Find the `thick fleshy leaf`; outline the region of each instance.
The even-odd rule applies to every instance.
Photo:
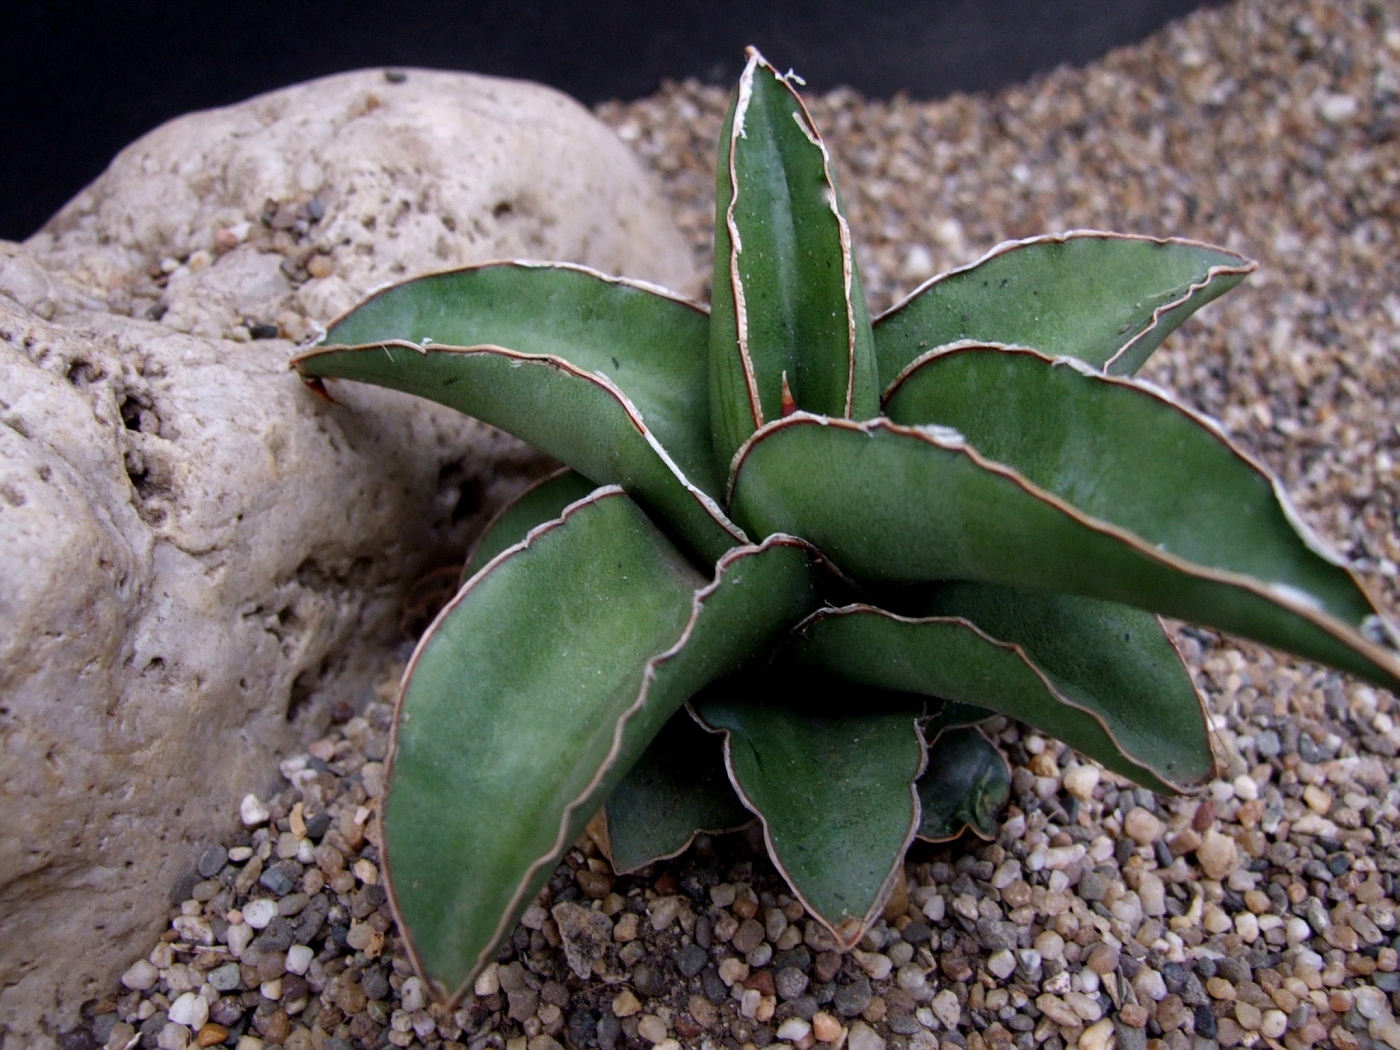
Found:
[[[972,265],[935,277],[875,320],[875,343],[882,386],[888,386],[907,366],[928,351],[963,340],[1029,346],[1051,354],[1072,356],[1117,374],[1133,374],[1161,342],[1192,313],[1239,283],[1256,265],[1234,252],[1186,240],[1149,238],[1091,231],[1077,231],[1002,244]]]
[[[946,841],[959,835],[965,826],[984,839],[995,837],[1000,812],[1010,798],[1011,771],[1003,756],[976,727],[950,727],[941,730],[929,746],[927,766],[917,785],[922,811],[918,837],[931,842]]]
[[[673,716],[608,798],[605,809],[610,858],[618,873],[632,872],[652,862],[681,854],[698,833],[735,830],[754,819],[737,797],[727,777],[720,740],[700,727],[689,713],[682,710]]]
[[[923,616],[964,618],[998,640],[1016,645],[1055,685],[1058,691],[1099,721],[1113,740],[1114,748],[1149,769],[1169,785],[1186,789],[1206,783],[1215,773],[1204,704],[1176,647],[1155,615],[1128,606],[1080,596],[956,581],[937,586],[917,604]],[[1022,718],[1060,740],[1062,712],[1044,725],[1031,718]],[[1114,755],[1079,749],[1108,768],[1115,768]],[[1146,783],[1141,775],[1125,770],[1123,775],[1161,791],[1161,784]]]
[[[711,336],[711,395],[715,446],[723,463],[759,425],[783,416],[788,405],[838,417],[868,418],[878,413],[878,388],[870,323],[830,158],[803,103],[788,80],[752,49],[723,131],[717,175],[715,261]]]
[[[703,685],[763,653],[816,602],[811,549],[787,537],[732,551],[720,561],[715,582],[708,584],[618,487],[597,490],[472,578],[422,639],[406,673],[398,707],[385,816],[385,865],[392,901],[416,965],[445,997],[458,996],[541,885],[568,845],[670,716]]]
[[[564,263],[495,262],[419,277],[379,292],[330,325],[325,342],[349,346],[398,342],[455,347],[498,347],[522,354],[560,359],[578,371],[602,376],[622,393],[691,483],[713,496],[721,492],[726,463],[717,463],[711,451],[708,397],[708,319],[704,308],[664,289]]]
[[[1074,596],[1044,595],[976,584],[950,584],[949,591],[962,590],[940,603],[959,611],[941,616],[911,618],[860,605],[818,612],[802,629],[792,657],[800,664],[865,686],[920,693],[982,708],[1029,723],[1146,787],[1167,792],[1199,786],[1214,772],[1209,736],[1202,708],[1189,679],[1150,614]],[[988,620],[1008,629],[1009,638],[970,618],[973,612],[985,612]],[[1062,678],[1037,662],[1038,649],[1067,674]],[[1109,633],[1118,626],[1146,633],[1143,639]],[[1055,613],[1065,614],[1063,635],[1056,633]],[[1075,653],[1075,643],[1100,646]],[[1126,662],[1121,670],[1114,662],[1121,652]],[[1018,597],[1024,600],[1025,612],[1014,607]]]
[[[366,346],[317,349],[294,361],[304,378],[346,378],[392,388],[436,401],[502,429],[548,453],[598,484],[618,484],[648,511],[667,524],[669,532],[699,561],[713,564],[727,549],[747,541],[710,496],[697,487],[646,426],[635,406],[610,380],[556,357],[485,346],[468,348],[389,342]]]
[[[531,529],[542,523],[559,517],[566,507],[590,494],[598,486],[577,472],[564,468],[534,483],[489,522],[466,559],[460,576],[463,583],[500,553],[523,540]]]
[[[774,531],[804,536],[854,578],[870,583],[899,584],[964,579],[1095,597],[1214,626],[1350,671],[1392,689],[1400,687],[1400,658],[1362,633],[1380,622],[1376,611],[1344,570],[1328,562],[1291,533],[1280,535],[1269,520],[1251,524],[1240,537],[1217,534],[1223,526],[1208,516],[1199,523],[1205,535],[1190,550],[1217,563],[1191,561],[1179,551],[1156,546],[1167,524],[1196,513],[1196,490],[1176,491],[1157,524],[1136,509],[1094,505],[1106,518],[1095,517],[973,449],[957,432],[936,427],[903,427],[881,419],[859,424],[798,414],[759,431],[736,459],[731,509],[760,536]],[[1145,538],[1114,520],[1125,512],[1152,529]],[[1271,545],[1271,562],[1244,548]],[[1245,558],[1245,572],[1222,560],[1224,554]],[[1247,575],[1248,566],[1263,566],[1264,578]]]
[[[703,723],[725,734],[725,756],[732,781],[747,805],[761,817],[770,853],[800,901],[849,948],[878,916],[918,825],[919,814],[914,783],[924,766],[924,747],[916,725],[920,710],[862,690],[772,675],[727,678],[694,699],[691,705]]]

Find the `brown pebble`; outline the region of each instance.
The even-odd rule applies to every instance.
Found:
[[[758,990],[762,996],[772,996],[776,994],[774,979],[770,970],[764,969],[752,973],[743,983],[746,989]]]
[[[212,1022],[208,1022],[202,1026],[196,1037],[196,1044],[200,1047],[209,1047],[223,1043],[228,1036],[229,1030],[223,1026]]]
[[[1149,1014],[1146,1008],[1137,1003],[1125,1003],[1119,1014],[1119,1019],[1127,1026],[1133,1028],[1144,1028],[1149,1018]]]
[[[1099,944],[1090,951],[1087,962],[1089,968],[1101,976],[1105,975],[1115,970],[1119,964],[1120,956],[1119,951],[1106,944]]]
[[[882,915],[887,923],[893,922],[907,911],[909,906],[909,898],[906,879],[901,874],[895,878],[892,892],[884,907]]]
[[[1201,844],[1202,840],[1200,835],[1192,828],[1188,827],[1171,838],[1168,843],[1171,852],[1177,856],[1182,856],[1195,851]]]
[[[306,263],[306,271],[310,277],[318,279],[330,276],[334,271],[334,263],[330,256],[316,253],[309,258]]]
[[[745,896],[739,896],[734,902],[731,909],[736,916],[743,920],[753,919],[757,915],[758,909],[757,901]]]
[[[591,900],[603,900],[611,893],[613,886],[613,879],[604,873],[595,872],[587,868],[581,868],[574,873],[576,881],[582,893]]]
[[[1203,833],[1212,825],[1216,816],[1216,806],[1213,798],[1207,797],[1199,803],[1192,818],[1191,825],[1195,831]]]
[[[823,1012],[817,1012],[812,1019],[812,1034],[819,1042],[828,1043],[835,1043],[841,1036],[843,1031],[840,1022],[830,1014]]]

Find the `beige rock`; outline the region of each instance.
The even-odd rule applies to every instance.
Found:
[[[282,315],[323,323],[349,308],[373,288],[420,273],[496,258],[562,259],[674,287],[691,285],[695,268],[677,230],[630,150],[576,102],[544,86],[468,74],[414,69],[403,83],[388,83],[379,70],[338,74],[172,121],[125,148],[106,171],[25,244],[36,261],[88,295],[139,314],[164,307],[163,326],[208,337],[237,335],[247,319],[275,324]],[[304,263],[319,253],[332,260],[331,275],[311,278]],[[164,262],[174,265],[163,291],[147,275]],[[314,200],[325,212],[317,222],[307,210]]]
[[[1139,845],[1149,845],[1162,837],[1166,829],[1165,823],[1143,807],[1134,807],[1124,817],[1124,833]]]
[[[684,283],[692,261],[631,154],[579,106],[547,89],[477,76],[411,71],[406,84],[388,84],[379,73],[344,74],[175,121],[134,144],[23,248],[0,243],[0,619],[0,695],[5,696],[0,885],[0,1030],[41,1049],[76,1021],[80,1003],[106,993],[166,920],[168,888],[192,868],[209,835],[236,822],[240,797],[277,788],[276,762],[324,726],[326,698],[363,698],[397,643],[398,602],[408,581],[460,553],[474,528],[542,464],[521,445],[459,415],[387,392],[341,385],[336,406],[315,399],[286,368],[291,342],[246,339],[245,320],[276,322],[289,334],[315,328],[378,283],[471,260],[524,255],[562,258],[659,282]],[[335,265],[321,280],[304,275],[301,252],[322,248]],[[294,216],[315,197],[325,215],[299,233]]]
[[[1216,880],[1222,880],[1235,870],[1239,863],[1238,847],[1233,839],[1219,832],[1212,830],[1207,833],[1196,852],[1196,857],[1207,877]]]

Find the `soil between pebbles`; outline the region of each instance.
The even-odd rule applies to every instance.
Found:
[[[1016,723],[998,731],[1016,770],[1011,805],[998,841],[914,849],[906,886],[857,951],[837,955],[744,834],[700,842],[685,857],[618,880],[587,843],[573,850],[467,1001],[450,1014],[432,1006],[404,960],[380,882],[375,826],[393,683],[365,705],[347,697],[329,735],[283,764],[285,787],[269,800],[245,799],[240,834],[210,848],[177,888],[168,933],[62,1041],[67,1049],[225,1045],[254,1050],[392,1046],[484,1050],[796,1047],[800,1050],[974,1050],[1250,1046],[1400,1047],[1400,933],[1397,929],[1400,713],[1391,694],[1191,627],[1177,633],[1215,718],[1223,777],[1196,799],[1156,799]],[[1364,572],[1392,611],[1400,604],[1400,250],[1400,2],[1253,0],[1199,13],[1084,70],[1061,70],[996,95],[873,102],[843,90],[810,100],[836,161],[872,306],[884,308],[935,272],[968,262],[1003,239],[1084,227],[1187,236],[1224,244],[1260,259],[1260,272],[1169,339],[1145,374],[1210,414],[1281,476],[1306,518]],[[661,177],[706,270],[713,210],[711,167],[726,93],[690,82],[599,111]]]

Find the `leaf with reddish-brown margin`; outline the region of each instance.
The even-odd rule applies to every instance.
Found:
[[[1168,793],[1201,786],[1215,770],[1204,711],[1187,674],[1151,614],[1104,602],[1065,595],[1042,594],[980,584],[946,584],[947,596],[928,605],[942,614],[909,618],[861,604],[818,611],[799,630],[792,657],[801,666],[868,687],[917,693],[987,710],[1029,723],[1143,786]]]
[[[675,714],[613,791],[605,806],[607,839],[613,868],[621,874],[631,872],[655,861],[680,855],[698,834],[731,831],[748,824],[754,817],[737,798],[726,773],[720,741],[702,729],[686,710]]]
[[[401,343],[450,347],[499,347],[523,355],[558,359],[580,372],[598,375],[622,393],[692,485],[714,497],[720,493],[727,464],[714,460],[710,439],[708,359],[709,319],[703,306],[654,285],[604,275],[576,264],[507,262],[470,266],[416,278],[378,292],[330,325],[324,342],[346,346]],[[322,374],[302,364],[331,348],[323,348],[297,359],[304,375]]]
[[[712,564],[731,548],[747,541],[744,533],[731,523],[713,497],[695,485],[648,428],[636,406],[608,379],[555,356],[523,353],[491,346],[462,347],[387,343],[368,346],[320,349],[296,359],[303,377],[336,377],[371,383],[428,398],[502,429],[552,455],[594,482],[618,484],[648,512],[667,524],[668,533],[699,563]]]
[[[567,506],[583,498],[599,486],[571,469],[563,468],[532,484],[494,517],[487,525],[469,553],[462,570],[461,579],[462,584],[505,549],[522,541],[531,529],[542,523],[559,517]]]
[[[722,465],[759,425],[781,417],[791,407],[847,418],[868,418],[878,413],[878,389],[870,321],[830,157],[808,112],[791,83],[752,49],[721,135],[717,173],[713,300],[710,336],[712,430],[717,459]]]
[[[844,684],[780,671],[729,677],[692,699],[691,706],[704,725],[725,734],[725,758],[733,784],[748,807],[759,815],[773,861],[805,907],[834,933],[843,948],[852,947],[877,918],[902,867],[903,856],[918,826],[919,810],[914,783],[924,767],[924,746],[916,724],[923,710],[917,701]]]
[[[1093,502],[1095,516],[977,451],[958,432],[938,427],[904,427],[882,419],[859,424],[798,414],[758,431],[736,458],[731,511],[757,535],[779,532],[803,536],[823,551],[843,572],[866,584],[908,584],[963,579],[1094,597],[1217,627],[1354,673],[1394,690],[1400,687],[1400,658],[1364,634],[1380,616],[1345,570],[1329,562],[1271,514],[1258,521],[1224,515],[1196,489],[1152,490],[1161,498],[1156,508],[1126,507],[1107,499]],[[1202,534],[1192,539],[1182,521],[1193,519]],[[1187,548],[1163,549],[1157,544],[1168,537]],[[1101,485],[1128,485],[1127,479],[1104,477]],[[1125,514],[1146,536],[1119,524]]]
[[[921,806],[921,820],[917,835],[925,841],[938,842],[956,838],[966,826],[980,837],[989,840],[995,837],[999,813],[1010,797],[1011,773],[1004,756],[976,727],[949,726],[938,730],[928,747],[927,767],[917,783]]]
[[[396,717],[384,819],[384,863],[393,906],[413,960],[439,996],[455,1000],[492,952],[578,833],[670,716],[700,687],[763,654],[818,603],[815,554],[799,541],[776,536],[759,547],[736,548],[720,560],[713,583],[706,581],[620,488],[609,486],[594,492],[499,555],[467,583],[422,638],[405,675]]]
[[[874,321],[874,338],[882,388],[888,386],[908,365],[928,351],[964,340],[1029,346],[1053,355],[1068,355],[1118,374],[1133,374],[1164,339],[1192,313],[1238,284],[1256,265],[1241,255],[1205,244],[1173,238],[1159,239],[1093,231],[1076,231],[1002,244],[972,265],[934,277]]]

